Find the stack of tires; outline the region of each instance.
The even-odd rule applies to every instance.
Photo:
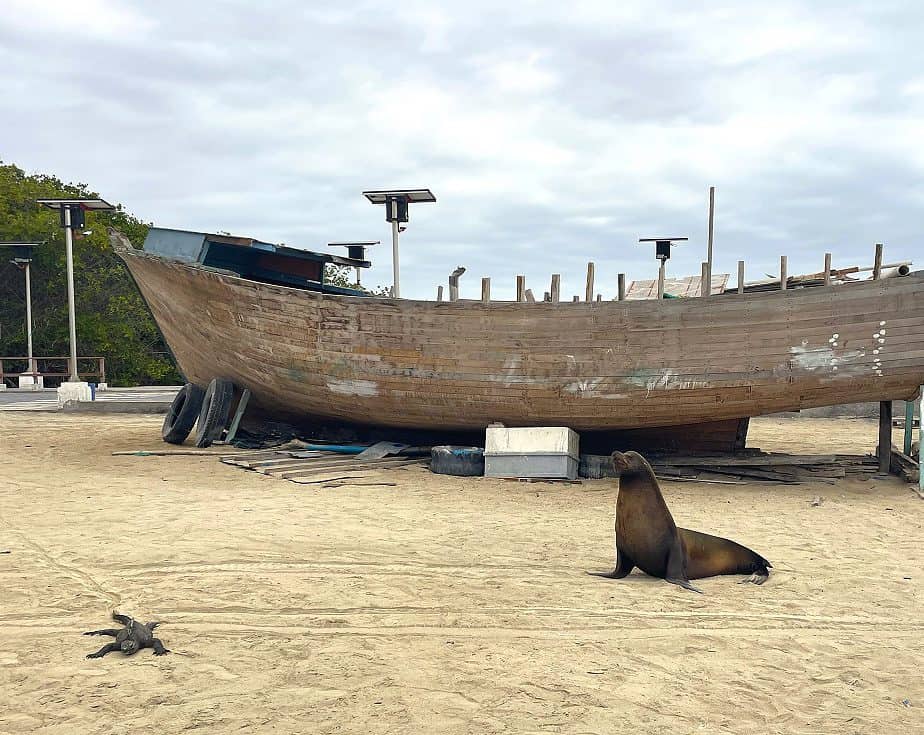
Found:
[[[235,391],[233,382],[224,378],[214,378],[205,390],[193,383],[188,383],[183,386],[174,399],[165,417],[162,429],[163,441],[174,444],[183,444],[195,426],[195,447],[207,447],[220,438],[222,432],[227,424]]]

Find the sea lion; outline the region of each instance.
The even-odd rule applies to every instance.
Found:
[[[769,575],[770,562],[751,550],[733,541],[699,532],[677,527],[664,500],[658,482],[650,465],[640,454],[631,451],[626,453],[614,452],[612,457],[619,479],[615,525],[616,567],[612,573],[590,573],[596,576],[618,579],[626,577],[636,565],[643,572],[696,592],[702,591],[690,584],[690,580],[725,574],[751,574],[743,582],[764,583]]]
[[[104,646],[96,652],[88,654],[86,658],[101,658],[110,652],[120,650],[126,655],[131,655],[144,648],[150,647],[154,649],[154,655],[163,655],[169,652],[158,638],[153,636],[153,630],[161,623],[155,622],[143,624],[126,615],[112,611],[112,618],[126,627],[119,629],[104,629],[86,632],[83,635],[104,635],[113,636],[115,641]]]

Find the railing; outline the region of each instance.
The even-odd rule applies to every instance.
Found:
[[[70,375],[68,357],[33,357],[34,368],[29,365],[29,359],[25,357],[0,357],[0,384],[4,384],[8,381],[13,381],[14,386],[17,382],[20,375],[30,375],[37,381],[39,377],[43,378],[61,378],[66,380]],[[98,382],[106,383],[105,357],[77,357],[77,368],[78,376],[84,378],[98,377]],[[89,361],[94,361],[96,370],[81,369],[81,362],[85,364]],[[9,370],[5,367],[8,362],[24,366],[22,370]]]

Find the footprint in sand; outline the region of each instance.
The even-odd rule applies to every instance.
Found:
[[[77,673],[82,675],[89,676],[106,676],[109,672],[105,669],[83,669],[77,670]]]
[[[198,673],[203,673],[208,674],[217,679],[222,680],[234,680],[239,678],[239,676],[218,665],[210,664],[197,664],[192,669]]]

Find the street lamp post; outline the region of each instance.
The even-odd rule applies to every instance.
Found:
[[[83,227],[85,223],[85,214],[86,210],[105,211],[115,210],[113,206],[101,199],[39,199],[35,201],[46,207],[59,211],[61,227],[65,229],[68,308],[70,348],[69,365],[69,383],[80,383],[77,368],[76,322],[73,265],[73,227]]]
[[[27,350],[28,372],[32,380],[31,387],[36,390],[39,386],[39,378],[33,350],[33,343],[31,289],[31,272],[32,250],[41,243],[12,242],[14,243],[0,243],[0,247],[11,247],[13,252],[12,264],[24,271],[25,280]]]
[[[416,189],[414,190],[386,190],[364,191],[363,195],[373,204],[384,204],[386,211],[386,221],[392,224],[393,266],[393,279],[392,296],[400,299],[400,275],[398,242],[399,234],[404,228],[399,224],[408,222],[408,203],[436,202],[436,198],[429,189]]]

